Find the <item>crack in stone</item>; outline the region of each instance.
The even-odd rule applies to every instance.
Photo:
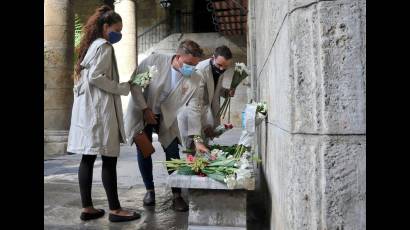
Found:
[[[283,128],[272,122],[268,121],[265,122],[276,127],[290,134],[295,135],[306,135],[323,136],[366,136],[366,133],[349,133],[345,134],[331,133],[317,133],[299,132],[292,132]]]

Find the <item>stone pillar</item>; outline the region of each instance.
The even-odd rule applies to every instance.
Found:
[[[74,36],[74,20],[71,0],[44,0],[44,83],[44,151],[45,157],[56,154],[64,154],[66,151],[68,131],[69,128],[73,98],[72,90],[73,84],[72,78],[73,68]]]
[[[114,45],[115,52],[117,60],[118,70],[119,70],[120,82],[125,82],[129,80],[132,73],[137,65],[138,50],[137,49],[137,4],[135,0],[116,0],[114,4],[115,10],[122,18],[123,23],[122,34],[122,40]],[[128,103],[129,95],[125,97],[121,97],[122,101],[123,110],[125,113]]]

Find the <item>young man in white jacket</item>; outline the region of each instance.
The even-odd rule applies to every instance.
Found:
[[[212,57],[198,63],[193,74],[190,79],[199,81],[197,88],[183,110],[183,116],[187,118],[185,134],[188,136],[187,141],[191,140],[195,143],[191,144],[187,143],[188,147],[194,145],[198,151],[204,152],[208,152],[209,150],[205,145],[202,137],[213,138],[215,135],[213,131],[220,123],[220,117],[217,117],[217,113],[220,108],[220,97],[233,97],[235,93],[235,89],[227,89],[222,87],[223,78],[233,76],[234,70],[232,63],[232,53],[227,46],[221,46],[216,48]],[[203,118],[210,113],[213,121],[209,124],[209,119]],[[181,116],[182,112],[178,115]],[[206,119],[208,122],[204,122]]]
[[[180,141],[178,137],[179,132],[176,120],[176,113],[186,99],[192,91],[189,82],[185,81],[191,74],[195,66],[200,60],[203,55],[203,51],[198,44],[191,40],[186,40],[181,42],[177,49],[176,54],[172,55],[158,54],[152,54],[139,64],[134,73],[140,73],[148,71],[148,66],[156,66],[159,74],[151,80],[148,87],[142,90],[141,87],[134,85],[131,88],[131,96],[125,118],[125,124],[126,134],[130,143],[133,143],[133,137],[139,131],[144,130],[152,143],[152,131],[158,133],[159,139],[165,151],[167,160],[179,158],[179,150],[178,145]],[[149,206],[155,205],[155,196],[152,165],[152,157],[144,158],[137,146],[138,165],[147,191],[143,200],[144,205]],[[173,196],[173,206],[176,211],[188,211],[188,206],[181,196],[181,188],[172,188]]]

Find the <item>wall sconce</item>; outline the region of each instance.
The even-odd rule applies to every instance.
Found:
[[[172,1],[170,0],[160,0],[160,5],[164,8],[169,8],[171,4]]]

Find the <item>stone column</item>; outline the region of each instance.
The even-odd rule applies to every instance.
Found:
[[[123,23],[122,34],[122,40],[114,45],[115,52],[117,60],[118,70],[119,70],[120,82],[128,81],[132,73],[137,65],[137,58],[138,54],[137,45],[137,5],[135,0],[116,0],[114,4],[115,10],[122,18]],[[129,96],[131,95],[125,96],[127,97],[122,97],[122,101],[123,111],[125,112],[128,104]]]
[[[64,154],[66,151],[68,131],[70,122],[71,110],[73,100],[73,96],[72,92],[73,82],[71,77],[73,72],[74,30],[74,20],[71,0],[45,0],[44,3],[44,95],[44,157],[56,154]]]

